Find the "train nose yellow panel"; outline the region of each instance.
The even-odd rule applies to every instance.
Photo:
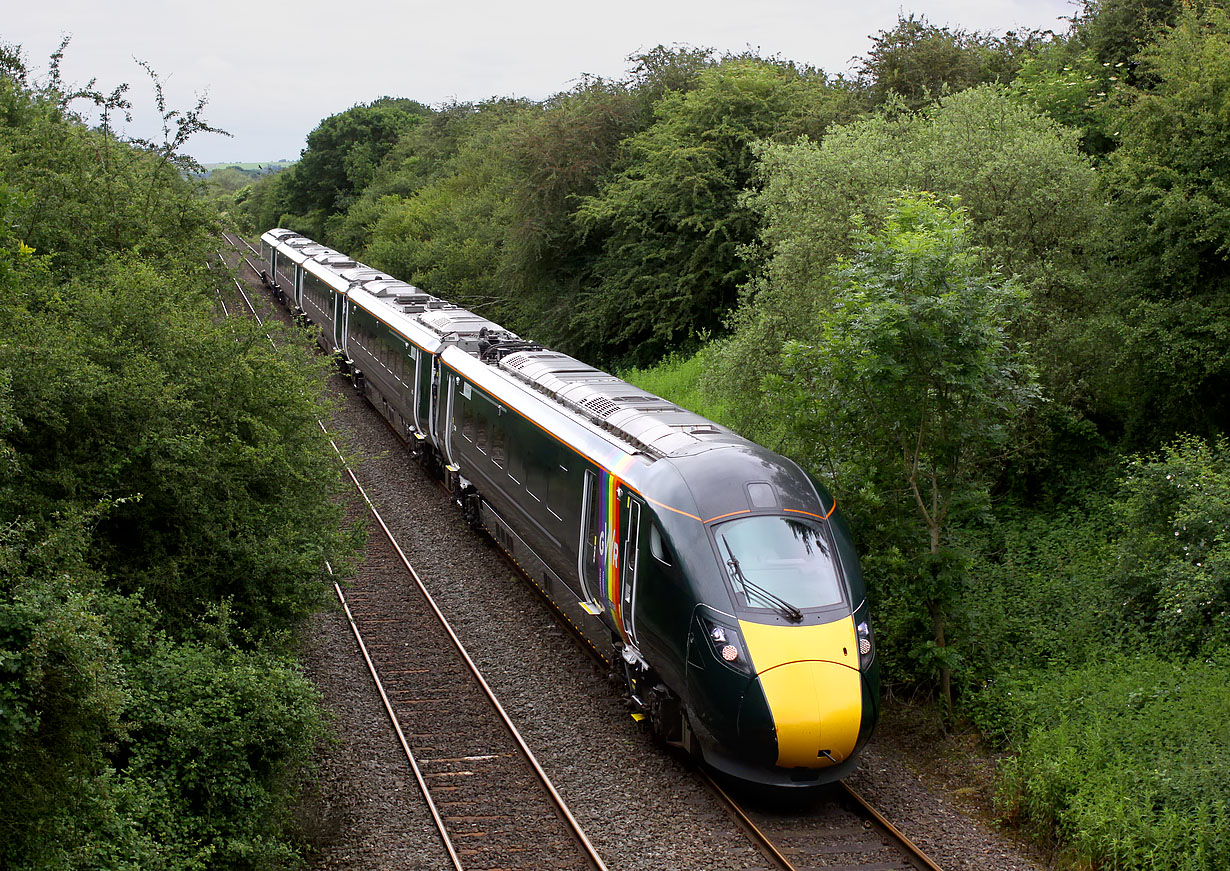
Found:
[[[778,739],[778,766],[819,768],[845,761],[855,749],[862,716],[862,690],[853,620],[848,617],[830,623],[812,626],[786,626],[739,622],[769,707]]]
[[[784,767],[824,767],[844,761],[854,751],[861,720],[861,688],[859,671],[830,662],[807,661],[784,664],[759,675],[774,722],[778,745],[778,765]]]

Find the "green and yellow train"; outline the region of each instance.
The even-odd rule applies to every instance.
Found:
[[[830,495],[800,467],[731,431],[600,370],[516,336],[502,327],[287,230],[277,228],[262,235],[263,278],[296,315],[319,326],[319,341],[427,466],[443,475],[470,523],[485,530],[623,679],[636,716],[648,719],[665,740],[683,746],[717,770],[750,782],[809,787],[850,773],[879,716],[878,666],[863,582],[851,537]]]

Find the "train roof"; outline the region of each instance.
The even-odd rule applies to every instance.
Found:
[[[410,319],[437,337],[441,346],[453,346],[539,393],[565,412],[574,414],[651,458],[680,457],[704,447],[750,444],[727,428],[565,354],[540,347],[480,315],[447,302],[290,231],[276,229],[261,236],[272,244],[289,246],[369,295],[372,301]]]
[[[406,315],[414,315],[432,308],[444,308],[452,305],[406,282],[395,279],[379,278],[363,282],[362,289],[380,302]]]
[[[283,228],[274,228],[262,234],[261,241],[272,244],[297,236],[301,238],[306,238],[294,231]]]
[[[632,385],[608,373],[561,353],[544,349],[518,351],[507,355],[499,361],[500,368],[563,406],[653,457],[679,456],[704,443],[744,443],[743,439],[732,431],[678,405]]]

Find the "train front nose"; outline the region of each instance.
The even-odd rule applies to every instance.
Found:
[[[819,768],[843,762],[854,752],[862,718],[862,694],[859,672],[835,663],[811,660],[786,663],[769,669],[758,674],[777,747],[776,765],[783,768]],[[750,740],[764,734],[764,710],[759,700],[745,699],[740,718],[741,731],[746,728]]]
[[[769,625],[740,622],[762,693],[749,692],[740,704],[739,733],[750,744],[762,743],[769,734],[776,741],[776,766],[783,768],[824,768],[844,762],[855,752],[864,716],[864,688],[859,666],[853,623],[849,618],[832,623],[808,627]]]

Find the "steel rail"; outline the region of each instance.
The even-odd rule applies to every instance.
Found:
[[[333,585],[337,597],[342,606],[357,643],[406,757],[454,868],[458,871],[464,871],[460,858],[448,833],[446,825],[431,794],[416,758],[396,716],[374,663],[371,658],[363,638],[339,584],[335,581]],[[327,566],[332,576],[332,568]]]
[[[550,797],[553,805],[582,848],[585,860],[597,871],[608,871],[607,867],[504,708],[421,579],[342,453],[323,421],[316,421],[340,460],[345,471],[416,585],[481,688],[534,773]],[[383,686],[340,588],[335,581],[334,586],[389,716],[455,867],[460,871],[462,867],[424,779],[385,692]],[[232,279],[259,325],[264,324],[252,302],[237,280]]]
[[[736,823],[750,838],[758,850],[781,871],[798,871],[790,861],[744,811],[740,805],[704,770],[700,769],[701,781],[716,794],[734,818]]]
[[[897,840],[910,853],[912,858],[922,863],[926,871],[943,871],[943,869],[931,859],[906,835],[893,824],[874,807],[857,791],[844,781],[840,781],[840,785],[859,807],[874,818],[876,822],[885,828],[891,836]]]
[[[706,772],[701,769],[700,774],[703,782],[718,796],[737,824],[749,837],[758,850],[781,871],[799,871],[797,867],[779,850],[772,840],[725,790]],[[906,860],[921,867],[925,871],[944,871],[926,853],[864,798],[860,793],[843,781],[838,781],[840,786],[859,809],[883,829],[905,855]]]

